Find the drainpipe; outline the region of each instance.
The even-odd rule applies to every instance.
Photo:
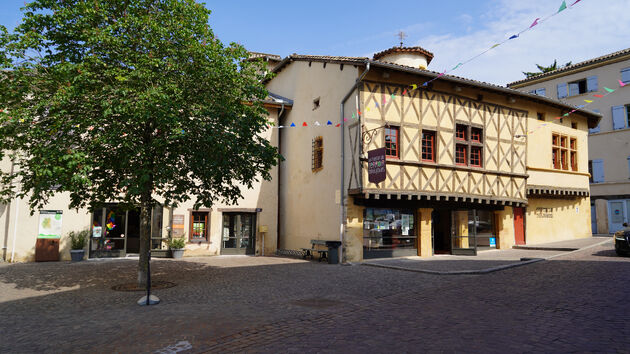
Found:
[[[16,196],[14,200],[15,200],[15,217],[13,233],[12,246],[11,259],[11,263],[13,263],[14,262],[15,246],[17,234],[19,215],[19,204],[20,198]],[[18,183],[16,193],[19,192],[19,188],[20,186]]]
[[[279,161],[278,165],[277,178],[278,183],[277,186],[277,210],[276,241],[276,250],[280,249],[280,243],[281,221],[280,215],[281,205],[281,167],[282,161]],[[285,105],[283,100],[282,105],[280,112],[278,114],[277,124],[281,126],[281,118],[285,110]],[[278,129],[278,152],[281,153],[281,133],[283,129]],[[263,253],[264,251],[264,242],[263,244]]]
[[[339,239],[341,243],[339,254],[339,264],[343,263],[343,252],[345,216],[344,199],[344,185],[345,173],[344,169],[345,151],[345,133],[344,110],[344,104],[370,70],[370,62],[366,60],[366,69],[356,81],[342,100],[340,104],[341,139],[341,162],[340,164],[341,168],[340,191],[340,232]]]
[[[10,220],[10,216],[12,208],[12,202],[7,203],[6,211],[5,224],[4,237],[2,251],[3,255],[2,256],[3,261],[7,261],[8,240],[9,234]],[[10,174],[13,175],[14,171],[14,163],[12,160],[11,165]]]

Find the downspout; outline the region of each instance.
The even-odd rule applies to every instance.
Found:
[[[344,105],[347,100],[357,88],[360,83],[370,70],[370,62],[366,60],[366,69],[357,80],[342,100],[340,104],[341,139],[341,162],[340,164],[341,168],[340,191],[340,232],[339,239],[341,243],[339,254],[339,264],[343,263],[344,239],[345,231],[344,233],[345,218],[344,195],[344,190],[345,168],[344,164],[345,158],[345,133],[344,110]]]
[[[277,187],[277,214],[276,237],[276,250],[280,249],[280,242],[281,220],[280,216],[281,204],[281,165],[283,161],[278,162],[278,174],[277,178],[278,182]],[[281,118],[285,110],[285,104],[282,100],[282,106],[280,111],[278,114],[278,120],[277,124],[281,126]],[[281,148],[281,135],[282,129],[278,129],[278,151],[280,154]],[[264,243],[263,245],[263,253],[264,251]]]
[[[7,261],[8,240],[9,234],[10,220],[10,216],[12,208],[12,204],[11,200],[8,204],[7,202],[6,211],[5,224],[4,237],[2,251],[3,255],[2,256],[3,261]],[[12,160],[11,165],[10,174],[13,175],[14,171],[14,163]]]

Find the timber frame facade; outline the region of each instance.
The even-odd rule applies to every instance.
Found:
[[[527,111],[485,102],[478,102],[473,99],[441,91],[421,88],[412,91],[403,86],[374,82],[364,82],[359,89],[361,120],[348,125],[352,159],[352,165],[348,187],[350,194],[373,198],[400,199],[433,200],[462,201],[518,206],[523,206],[527,203],[526,192],[526,141],[514,137],[527,133]],[[400,159],[388,158],[386,171],[387,177],[385,182],[378,184],[368,182],[366,152],[385,145],[384,128],[388,126],[398,127],[400,134]],[[455,163],[455,148],[456,144],[455,129],[458,124],[483,129],[482,167],[460,166]],[[425,129],[435,133],[435,163],[420,160],[422,133]]]

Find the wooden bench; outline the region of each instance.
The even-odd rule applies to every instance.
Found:
[[[303,252],[303,259],[307,259],[309,256],[312,260],[315,252],[319,253],[318,261],[322,261],[324,259],[328,261],[328,249],[326,241],[322,240],[310,240],[311,248],[300,248]],[[325,247],[325,249],[322,249],[321,246]]]

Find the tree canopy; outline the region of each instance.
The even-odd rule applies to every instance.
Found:
[[[559,69],[558,65],[557,64],[557,60],[554,60],[553,64],[552,64],[548,66],[544,66],[537,64],[535,64],[540,72],[523,72],[523,73],[526,77],[527,78],[533,77],[541,74]],[[560,67],[560,68],[571,65],[571,62],[567,62],[565,65]]]
[[[23,7],[23,21],[10,33],[0,28],[0,156],[10,157],[17,167],[15,173],[1,172],[0,197],[5,200],[16,195],[27,198],[33,210],[43,207],[54,193],[68,192],[71,199],[70,208],[96,207],[105,201],[117,201],[133,207],[149,208],[157,202],[175,206],[193,197],[197,206],[210,206],[218,200],[233,204],[241,195],[238,185],[250,186],[261,178],[270,179],[269,169],[277,163],[278,151],[259,134],[267,128],[267,113],[261,102],[268,95],[262,83],[264,76],[261,63],[245,60],[249,53],[239,44],[224,45],[214,35],[208,24],[210,11],[193,0],[36,0]],[[14,182],[20,180],[21,190],[16,189]]]

